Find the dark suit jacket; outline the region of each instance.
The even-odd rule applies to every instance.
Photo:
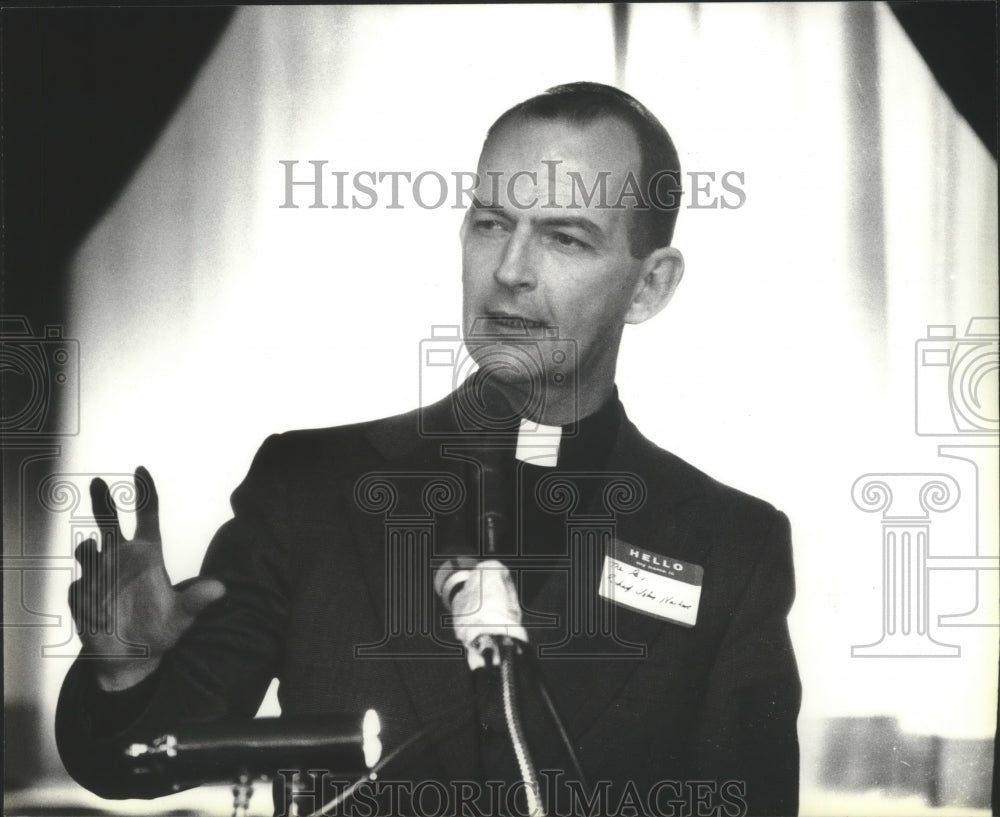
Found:
[[[477,497],[448,495],[456,479],[468,475],[464,436],[442,437],[456,426],[450,399],[425,410],[371,423],[281,434],[266,440],[232,499],[234,517],[220,529],[207,551],[202,573],[224,581],[228,595],[208,609],[165,659],[148,685],[149,694],[130,724],[111,727],[93,715],[108,699],[94,687],[85,662],[78,659],[65,679],[57,715],[57,740],[64,763],[75,779],[103,797],[151,797],[171,791],[168,780],[129,776],[121,747],[134,740],[147,741],[182,722],[253,716],[271,679],[278,676],[284,716],[378,710],[386,726],[387,747],[424,728],[434,733],[418,749],[400,756],[399,765],[412,779],[475,780],[479,733],[474,719],[471,674],[461,651],[453,646],[429,591],[431,569],[419,563],[468,533],[464,511]],[[599,569],[574,573],[581,597],[611,621],[617,643],[639,645],[640,657],[615,655],[567,658],[573,643],[538,663],[590,782],[609,780],[614,792],[630,783],[643,798],[660,781],[677,781],[690,801],[695,783],[706,780],[717,810],[722,785],[737,805],[708,813],[741,813],[741,799],[752,814],[795,814],[798,796],[798,749],[796,729],[801,689],[785,620],[795,593],[787,517],[759,500],[727,487],[649,442],[624,418],[606,471],[639,478],[647,494],[638,507],[614,516],[615,537],[648,551],[705,568],[698,623],[688,629],[596,598]],[[386,589],[409,557],[417,596],[399,607],[398,589]],[[539,597],[536,611],[558,615],[565,602],[554,581]],[[659,792],[661,813],[669,813],[677,786]]]

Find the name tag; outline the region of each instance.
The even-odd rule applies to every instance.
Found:
[[[702,566],[649,552],[616,539],[611,554],[605,556],[598,595],[612,602],[691,628],[696,623],[704,571]]]

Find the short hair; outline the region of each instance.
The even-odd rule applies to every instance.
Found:
[[[494,135],[505,125],[516,119],[564,120],[580,126],[588,125],[602,118],[614,118],[628,125],[635,135],[639,146],[640,164],[638,179],[642,205],[634,209],[629,232],[630,253],[640,259],[656,248],[670,245],[676,223],[681,191],[681,169],[677,151],[667,130],[645,106],[629,94],[615,87],[593,82],[582,81],[551,87],[543,93],[521,102],[504,112],[490,127],[484,141],[484,150]],[[646,200],[654,176],[656,180],[651,202]]]

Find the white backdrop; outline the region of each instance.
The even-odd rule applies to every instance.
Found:
[[[961,737],[992,736],[996,710],[997,629],[938,626],[937,616],[974,608],[978,580],[971,570],[932,574],[929,599],[933,637],[962,648],[955,658],[852,658],[851,647],[879,640],[883,583],[880,516],[857,509],[850,486],[866,472],[947,472],[961,483],[964,503],[934,521],[931,555],[970,555],[996,541],[995,501],[975,511],[975,471],[937,452],[941,439],[914,434],[916,346],[930,324],[956,324],[959,337],[972,316],[996,316],[997,164],[955,112],[886,7],[865,4],[680,4],[633,6],[623,85],[656,112],[675,138],[686,171],[744,173],[745,205],[736,209],[682,209],[675,242],[687,259],[686,278],[666,313],[626,332],[618,383],[627,410],[647,436],[728,483],[771,500],[791,516],[799,593],[791,622],[805,690],[802,724],[805,780],[810,780],[819,718],[877,713],[897,717],[906,731]],[[194,573],[213,530],[228,517],[228,498],[262,439],[273,430],[340,424],[408,410],[420,399],[418,344],[435,324],[457,324],[460,314],[459,209],[422,209],[404,198],[402,209],[310,209],[311,191],[296,188],[297,209],[284,209],[284,160],[296,160],[296,179],[310,178],[309,160],[327,160],[326,171],[473,171],[484,130],[502,109],[551,85],[576,79],[617,80],[609,6],[241,8],[159,142],[75,258],[70,335],[81,343],[81,430],[64,465],[70,471],[124,474],[145,463],[159,484],[168,566],[175,580]],[[69,659],[44,661],[42,695],[50,712]],[[985,449],[980,496],[996,485],[995,449]],[[61,609],[68,579],[61,575],[50,593],[53,609]],[[53,524],[53,553],[68,551],[65,530]],[[996,594],[995,571],[979,577],[979,592]],[[984,392],[996,417],[996,388]],[[926,389],[920,399],[948,399]]]

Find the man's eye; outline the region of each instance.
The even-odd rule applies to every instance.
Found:
[[[499,234],[506,230],[506,225],[501,221],[497,219],[487,218],[481,218],[474,221],[474,227],[478,232],[489,235],[494,234]]]
[[[555,243],[561,247],[569,249],[588,249],[589,245],[585,242],[569,234],[562,232],[554,232],[551,237]]]

